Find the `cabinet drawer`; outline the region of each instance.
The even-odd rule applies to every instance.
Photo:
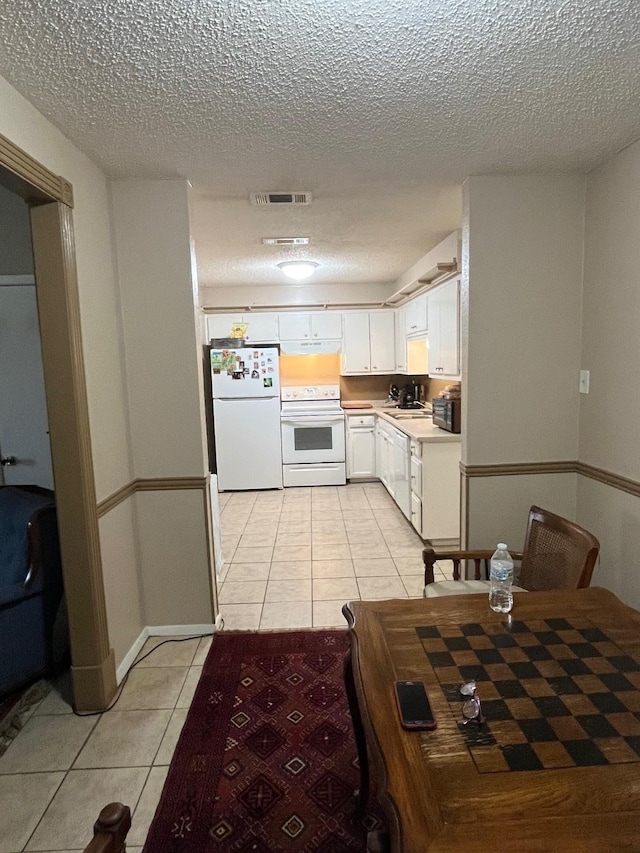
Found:
[[[373,428],[375,425],[375,415],[370,415],[356,416],[352,415],[347,417],[348,428],[352,429],[355,427],[368,427]]]
[[[410,466],[410,479],[412,492],[421,497],[422,495],[422,461],[413,456],[412,455]]]
[[[411,455],[418,459],[422,459],[422,442],[417,442],[412,440],[410,446],[411,451]]]

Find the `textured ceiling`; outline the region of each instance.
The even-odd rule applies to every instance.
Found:
[[[275,262],[302,254],[321,262],[317,281],[345,282],[392,281],[461,222],[461,183],[468,174],[587,170],[640,136],[640,2],[634,0],[222,0],[14,0],[0,5],[0,72],[111,175],[122,177],[188,177],[196,189],[195,232],[199,271],[202,284],[281,282]],[[311,207],[262,210],[250,207],[246,196],[251,190],[310,190],[315,196]],[[266,248],[258,242],[262,236],[310,236],[307,249]]]

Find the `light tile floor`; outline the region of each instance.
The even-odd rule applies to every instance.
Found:
[[[0,762],[0,853],[31,851],[70,853],[83,850],[101,807],[117,799],[133,808],[133,825],[127,840],[129,853],[140,853],[161,792],[171,758],[193,696],[211,640],[195,639],[163,645],[131,672],[116,707],[105,715],[75,717],[68,701],[69,685],[63,678],[34,710]],[[422,593],[421,542],[379,483],[335,487],[323,487],[267,492],[221,494],[223,549],[228,563],[220,588],[220,607],[226,629],[282,629],[312,627],[346,627],[340,610],[345,600],[420,597]],[[163,640],[152,637],[140,657]]]
[[[346,627],[341,608],[347,600],[422,597],[423,587],[422,542],[381,484],[376,482],[335,487],[292,488],[281,491],[220,493],[222,545],[225,566],[220,585],[220,610],[226,629],[278,629],[320,627]],[[436,581],[446,576],[437,568]]]

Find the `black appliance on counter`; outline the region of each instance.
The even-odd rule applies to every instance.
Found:
[[[433,397],[432,402],[432,406],[433,424],[438,427],[449,432],[459,434],[461,431],[461,398],[455,398]]]
[[[400,402],[399,409],[423,408],[419,400],[420,392],[420,386],[414,383],[407,383],[402,390],[400,394]]]

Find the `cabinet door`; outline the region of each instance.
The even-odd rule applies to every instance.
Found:
[[[411,522],[419,535],[422,535],[422,503],[420,498],[413,492],[411,494]]]
[[[412,455],[410,462],[410,470],[411,490],[417,495],[421,497],[422,495],[422,461],[416,457]]]
[[[430,318],[429,341],[429,370],[431,376],[456,377],[460,374],[459,356],[459,282],[457,279],[441,286],[429,293],[429,312]]]
[[[406,335],[416,335],[427,331],[427,320],[428,316],[427,307],[427,294],[424,293],[405,304],[406,312]]]
[[[296,341],[308,339],[310,335],[310,315],[307,313],[284,313],[279,315],[278,319],[279,323],[279,339],[282,341]]]
[[[371,311],[369,315],[370,335],[371,373],[395,373],[396,362],[395,343],[395,325],[394,312],[385,310]]]
[[[348,469],[347,473],[350,478],[375,478],[376,457],[375,448],[375,434],[373,428],[356,428],[347,432],[348,452]]]
[[[310,314],[311,326],[311,338],[319,340],[338,340],[342,338],[342,312],[336,311],[324,311]]]
[[[243,314],[242,322],[247,323],[247,329],[245,333],[245,339],[250,342],[261,343],[277,343],[279,339],[278,336],[278,329],[277,314],[265,312],[259,313]]]
[[[369,312],[364,312],[343,313],[343,339],[342,362],[342,374],[371,373],[369,333]]]
[[[396,372],[406,374],[407,370],[407,359],[406,322],[406,306],[402,306],[395,310],[395,334],[396,356]]]
[[[207,315],[206,323],[207,329],[208,340],[215,338],[228,338],[231,334],[231,329],[234,324],[243,322],[242,314],[238,313],[228,314],[211,314]]]

